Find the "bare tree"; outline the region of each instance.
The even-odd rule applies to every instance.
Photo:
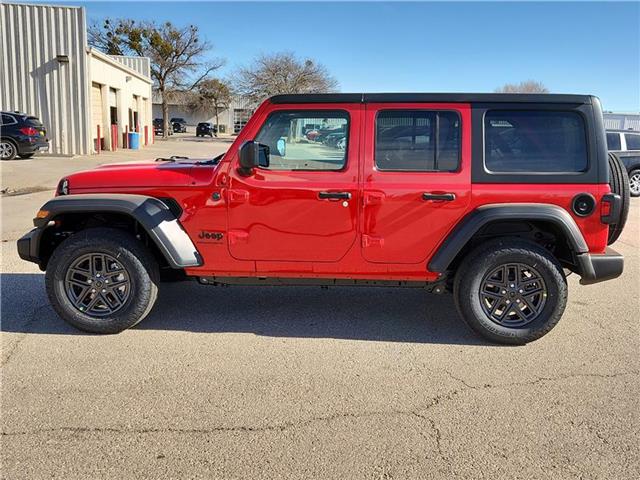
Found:
[[[549,90],[542,82],[533,80],[528,80],[515,84],[508,83],[500,87],[495,90],[496,93],[549,93]]]
[[[228,108],[232,98],[232,91],[228,84],[218,79],[212,78],[208,78],[201,81],[189,99],[188,106],[190,110],[195,112],[212,113],[215,115],[216,123],[216,132],[218,132],[219,124],[219,120],[218,116],[220,112]]]
[[[338,82],[328,71],[324,66],[310,59],[300,60],[291,52],[281,52],[273,54],[258,56],[251,65],[240,68],[235,75],[234,82],[239,93],[253,102],[257,103],[271,96],[279,94],[308,93],[316,93],[335,92],[338,87]]]
[[[106,18],[101,25],[94,22],[89,30],[88,37],[89,45],[113,55],[134,55],[150,57],[151,73],[155,88],[162,98],[162,105],[164,125],[164,137],[168,134],[168,120],[169,114],[168,103],[172,94],[191,91],[212,72],[225,64],[222,60],[216,59],[206,62],[202,60],[211,47],[209,43],[201,40],[197,26],[176,27],[171,22],[159,23],[149,21],[138,23],[128,19],[117,19],[113,20]]]

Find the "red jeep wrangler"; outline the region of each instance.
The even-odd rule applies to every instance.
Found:
[[[493,342],[522,344],[543,336],[557,324],[567,304],[566,273],[576,272],[584,285],[611,279],[623,273],[623,257],[608,247],[619,236],[627,216],[629,196],[626,172],[616,157],[608,155],[600,101],[593,96],[496,94],[326,94],[277,96],[263,102],[226,154],[200,162],[177,157],[149,162],[105,166],[61,179],[56,197],[45,204],[34,219],[35,228],[17,242],[20,256],[46,269],[46,288],[51,302],[61,318],[84,331],[116,333],[138,323],[152,310],[161,278],[192,277],[207,285],[286,285],[418,287],[436,293],[452,291],[461,317],[477,332]]]

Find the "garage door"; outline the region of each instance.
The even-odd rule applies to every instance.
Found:
[[[100,85],[93,83],[91,90],[91,107],[92,129],[92,134],[93,138],[97,138],[97,127],[100,126],[100,137],[103,138],[104,136],[104,129],[102,123],[103,116],[102,103],[102,99]]]

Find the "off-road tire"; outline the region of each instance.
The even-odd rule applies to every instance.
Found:
[[[3,138],[0,142],[0,145],[2,149],[2,156],[0,156],[0,160],[13,160],[17,155],[18,150],[16,144],[12,140]]]
[[[626,169],[624,165],[617,155],[609,152],[608,156],[609,172],[609,182],[612,193],[618,194],[621,198],[621,210],[619,219],[617,223],[609,225],[609,229],[608,244],[611,245],[618,239],[623,230],[627,220],[630,203],[630,199],[629,178]]]
[[[639,183],[637,184],[640,185],[640,169],[635,169],[630,172],[629,175],[630,183],[632,178]],[[630,187],[630,196],[633,197],[639,197],[640,195],[640,188],[633,191]]]
[[[486,339],[501,344],[521,345],[539,339],[553,329],[560,319],[566,307],[568,289],[562,268],[555,258],[546,250],[535,243],[512,237],[506,237],[486,242],[469,253],[458,270],[454,279],[454,298],[458,312],[471,329]],[[481,303],[480,290],[482,284],[489,273],[502,264],[520,263],[534,268],[541,276],[546,287],[546,300],[539,314],[530,323],[518,328],[508,327],[494,322],[484,310]]]
[[[137,324],[147,316],[156,301],[160,279],[158,264],[152,254],[141,242],[125,231],[109,228],[92,228],[74,234],[61,243],[55,250],[48,263],[45,278],[46,290],[51,304],[60,317],[68,323],[81,330],[93,333],[111,334],[120,332]],[[103,253],[117,259],[127,272],[130,280],[130,291],[128,297],[120,309],[107,316],[98,317],[81,312],[72,302],[66,291],[66,272],[76,260],[90,253]]]

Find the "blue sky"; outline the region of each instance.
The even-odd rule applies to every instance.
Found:
[[[534,3],[508,2],[397,3],[385,2],[323,3],[319,1],[302,3],[212,3],[175,2],[135,3],[65,2],[86,7],[89,19],[123,16],[138,19],[170,20],[176,24],[195,24],[214,45],[213,55],[225,58],[227,63],[220,75],[227,74],[259,53],[289,50],[302,57],[311,57],[322,62],[338,80],[342,91],[372,91],[476,92],[492,91],[503,83],[532,79],[543,81],[555,93],[591,93],[601,97],[605,109],[619,111],[640,111],[640,3]]]

